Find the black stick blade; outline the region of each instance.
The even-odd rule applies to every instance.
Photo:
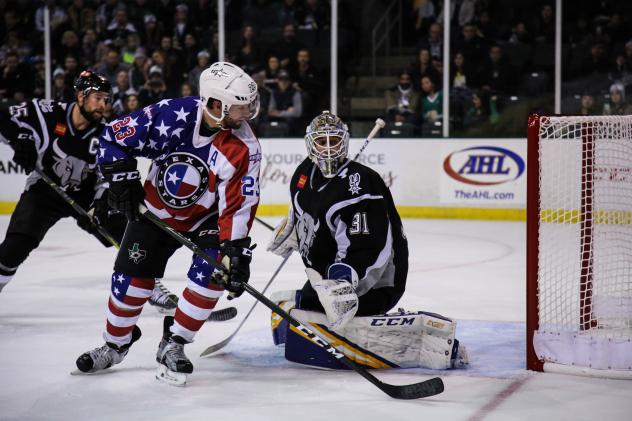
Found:
[[[215,321],[217,322],[222,321],[226,321],[234,318],[237,314],[237,309],[234,307],[229,307],[214,311],[210,314],[207,320],[210,321]]]
[[[429,397],[442,393],[444,390],[444,385],[442,379],[438,377],[436,377],[422,382],[408,385],[392,385],[384,383],[381,383],[380,388],[387,394],[393,398],[398,399],[415,399]]]

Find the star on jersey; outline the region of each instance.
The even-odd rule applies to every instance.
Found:
[[[164,99],[157,103],[158,107],[167,106],[169,105],[170,99]]]
[[[181,132],[185,129],[182,127],[181,127],[174,129],[172,132],[172,137],[175,137],[180,138],[180,136]]]
[[[170,182],[174,184],[177,184],[178,181],[182,179],[178,177],[176,172],[175,171],[173,172],[168,173],[168,182]]]
[[[176,122],[180,120],[184,121],[185,122],[187,121],[186,117],[191,113],[189,112],[185,112],[183,107],[181,107],[179,111],[172,111],[177,115]]]
[[[204,279],[204,276],[202,272],[196,272],[196,274],[195,278],[200,281]]]
[[[159,130],[159,135],[162,136],[164,135],[166,138],[168,135],[168,129],[171,127],[164,124],[164,120],[162,120],[159,126],[156,126],[156,129]]]

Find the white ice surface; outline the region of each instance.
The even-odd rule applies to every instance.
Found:
[[[460,320],[456,335],[470,351],[472,365],[466,370],[439,373],[420,369],[372,371],[379,379],[392,384],[414,383],[441,374],[447,390],[436,397],[411,401],[394,401],[356,373],[314,370],[289,363],[283,358],[283,350],[273,346],[269,329],[269,311],[260,304],[226,350],[210,358],[199,358],[201,350],[222,340],[234,330],[254,301],[246,295],[229,303],[222,299],[217,308],[235,304],[239,311],[237,318],[228,322],[206,324],[186,351],[196,368],[185,388],[175,388],[154,380],[155,352],[161,333],[161,315],[147,305],[139,322],[144,336],[136,343],[123,363],[100,375],[70,376],[76,358],[85,351],[101,345],[114,249],[103,249],[98,242],[80,231],[71,220],[62,220],[23,265],[11,283],[0,294],[0,420],[276,420],[306,421],[311,420],[530,420],[632,420],[632,381],[594,379],[524,371],[525,255],[524,223],[423,220],[405,220],[411,255],[407,290],[399,305],[409,310],[434,311]],[[256,222],[251,233],[258,245],[252,266],[252,285],[261,290],[281,259],[264,251],[269,231]],[[170,260],[164,283],[176,293],[182,290],[191,255],[182,249]],[[292,257],[270,290],[300,288],[305,278],[299,258]],[[0,215],[0,232],[5,233],[9,218]]]

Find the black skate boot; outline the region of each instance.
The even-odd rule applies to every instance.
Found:
[[[156,359],[159,365],[156,374],[156,378],[169,384],[177,386],[183,386],[186,384],[187,374],[193,373],[193,365],[184,353],[184,345],[189,343],[181,337],[176,335],[172,335],[170,328],[174,320],[172,316],[165,316],[163,328],[164,326],[163,336],[158,348]]]
[[[84,353],[77,359],[76,364],[80,372],[85,373],[92,373],[106,369],[123,361],[124,358],[127,354],[131,345],[141,337],[141,330],[135,325],[132,332],[132,338],[130,343],[120,347],[112,343],[107,342],[102,346],[91,351]]]

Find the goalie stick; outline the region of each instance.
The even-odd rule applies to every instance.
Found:
[[[91,215],[84,209],[62,189],[49,177],[44,172],[40,167],[36,166],[34,170],[37,174],[79,214],[84,217],[86,217],[99,233],[101,235],[109,241],[116,249],[121,248],[119,244],[109,233],[105,228],[95,223]],[[234,307],[228,307],[223,309],[213,311],[209,316],[207,320],[212,321],[227,321],[237,316],[237,309]],[[160,280],[156,280],[156,283],[159,288],[163,288],[167,291],[170,291],[163,286]],[[179,298],[174,294],[169,292],[175,299],[176,304]]]
[[[346,366],[362,376],[385,393],[396,399],[414,399],[432,396],[442,393],[444,389],[443,381],[438,376],[418,383],[406,385],[393,385],[382,382],[364,368],[348,358],[324,339],[314,333],[285,311],[247,283],[243,283],[244,289],[256,299],[261,302],[278,315],[306,335],[312,342],[321,347]],[[145,206],[140,205],[139,210],[145,217],[168,234],[177,241],[205,260],[209,264],[219,270],[228,271],[222,263],[215,260],[196,245],[150,212]]]

